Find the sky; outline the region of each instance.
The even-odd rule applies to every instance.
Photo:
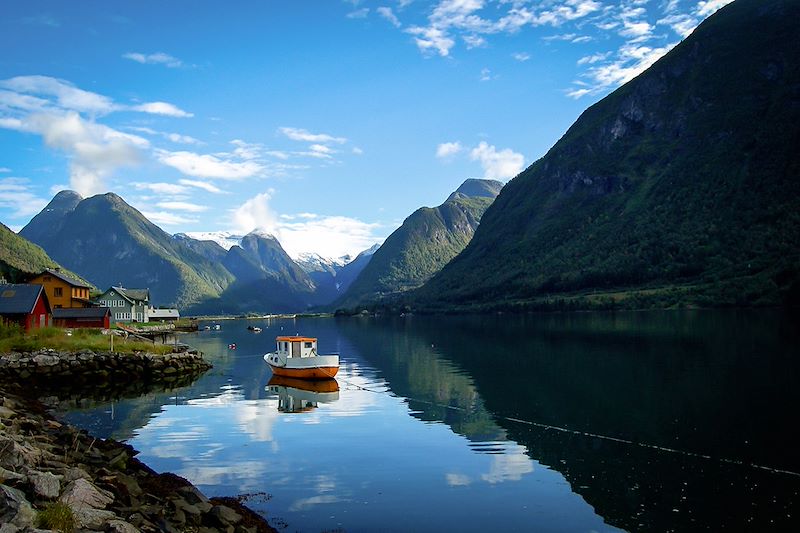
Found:
[[[242,235],[256,228],[274,234],[292,257],[311,252],[327,257],[355,254],[383,240],[419,207],[440,205],[466,178],[509,180],[545,154],[585,109],[648,67],[729,0],[354,0],[236,1],[189,0],[118,2],[91,0],[76,2],[27,0],[0,4],[0,221],[17,232],[61,190],[72,189],[85,197],[114,191],[168,233],[229,232]]]

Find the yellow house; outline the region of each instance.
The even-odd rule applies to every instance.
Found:
[[[43,285],[52,309],[63,308],[83,308],[94,307],[90,300],[90,291],[91,287],[80,281],[65,275],[59,271],[48,269],[35,277],[29,283]]]

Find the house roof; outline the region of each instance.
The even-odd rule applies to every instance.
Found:
[[[90,318],[103,319],[106,315],[110,315],[110,309],[106,307],[94,307],[90,308],[54,308],[52,314],[54,319],[86,319]]]
[[[180,318],[179,310],[174,308],[166,309],[162,309],[156,308],[148,311],[148,316],[151,318]]]
[[[132,303],[135,301],[149,301],[149,289],[131,289],[119,287],[112,286],[109,290],[113,290]]]
[[[34,310],[37,300],[41,297],[46,298],[42,285],[32,284],[0,284],[0,314],[8,315],[13,314],[29,314]]]
[[[91,289],[92,287],[74,278],[70,277],[59,271],[51,269],[48,269],[38,275],[41,276],[47,274],[51,275],[60,279],[65,282],[74,287]]]

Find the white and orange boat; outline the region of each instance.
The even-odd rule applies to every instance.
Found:
[[[277,347],[276,351],[265,354],[264,359],[271,367],[274,375],[306,379],[326,379],[333,378],[339,370],[339,355],[317,355],[317,339],[312,337],[296,336],[277,336],[276,341]]]

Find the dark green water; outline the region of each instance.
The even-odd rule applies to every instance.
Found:
[[[71,409],[66,418],[101,435],[127,439],[155,469],[178,472],[210,494],[269,492],[273,498],[250,503],[277,524],[288,523],[290,530],[316,531],[339,528],[349,531],[393,530],[656,531],[797,531],[800,462],[795,435],[800,394],[796,386],[800,372],[798,317],[769,310],[506,316],[313,319],[260,322],[224,321],[221,330],[188,335],[183,340],[203,350],[216,367],[188,388],[118,402]],[[300,413],[281,412],[288,396],[308,399],[307,392],[266,386],[271,374],[260,355],[272,348],[274,336],[288,333],[318,336],[320,353],[340,352],[339,398],[318,402]],[[263,326],[261,335],[246,331],[248,323]]]

